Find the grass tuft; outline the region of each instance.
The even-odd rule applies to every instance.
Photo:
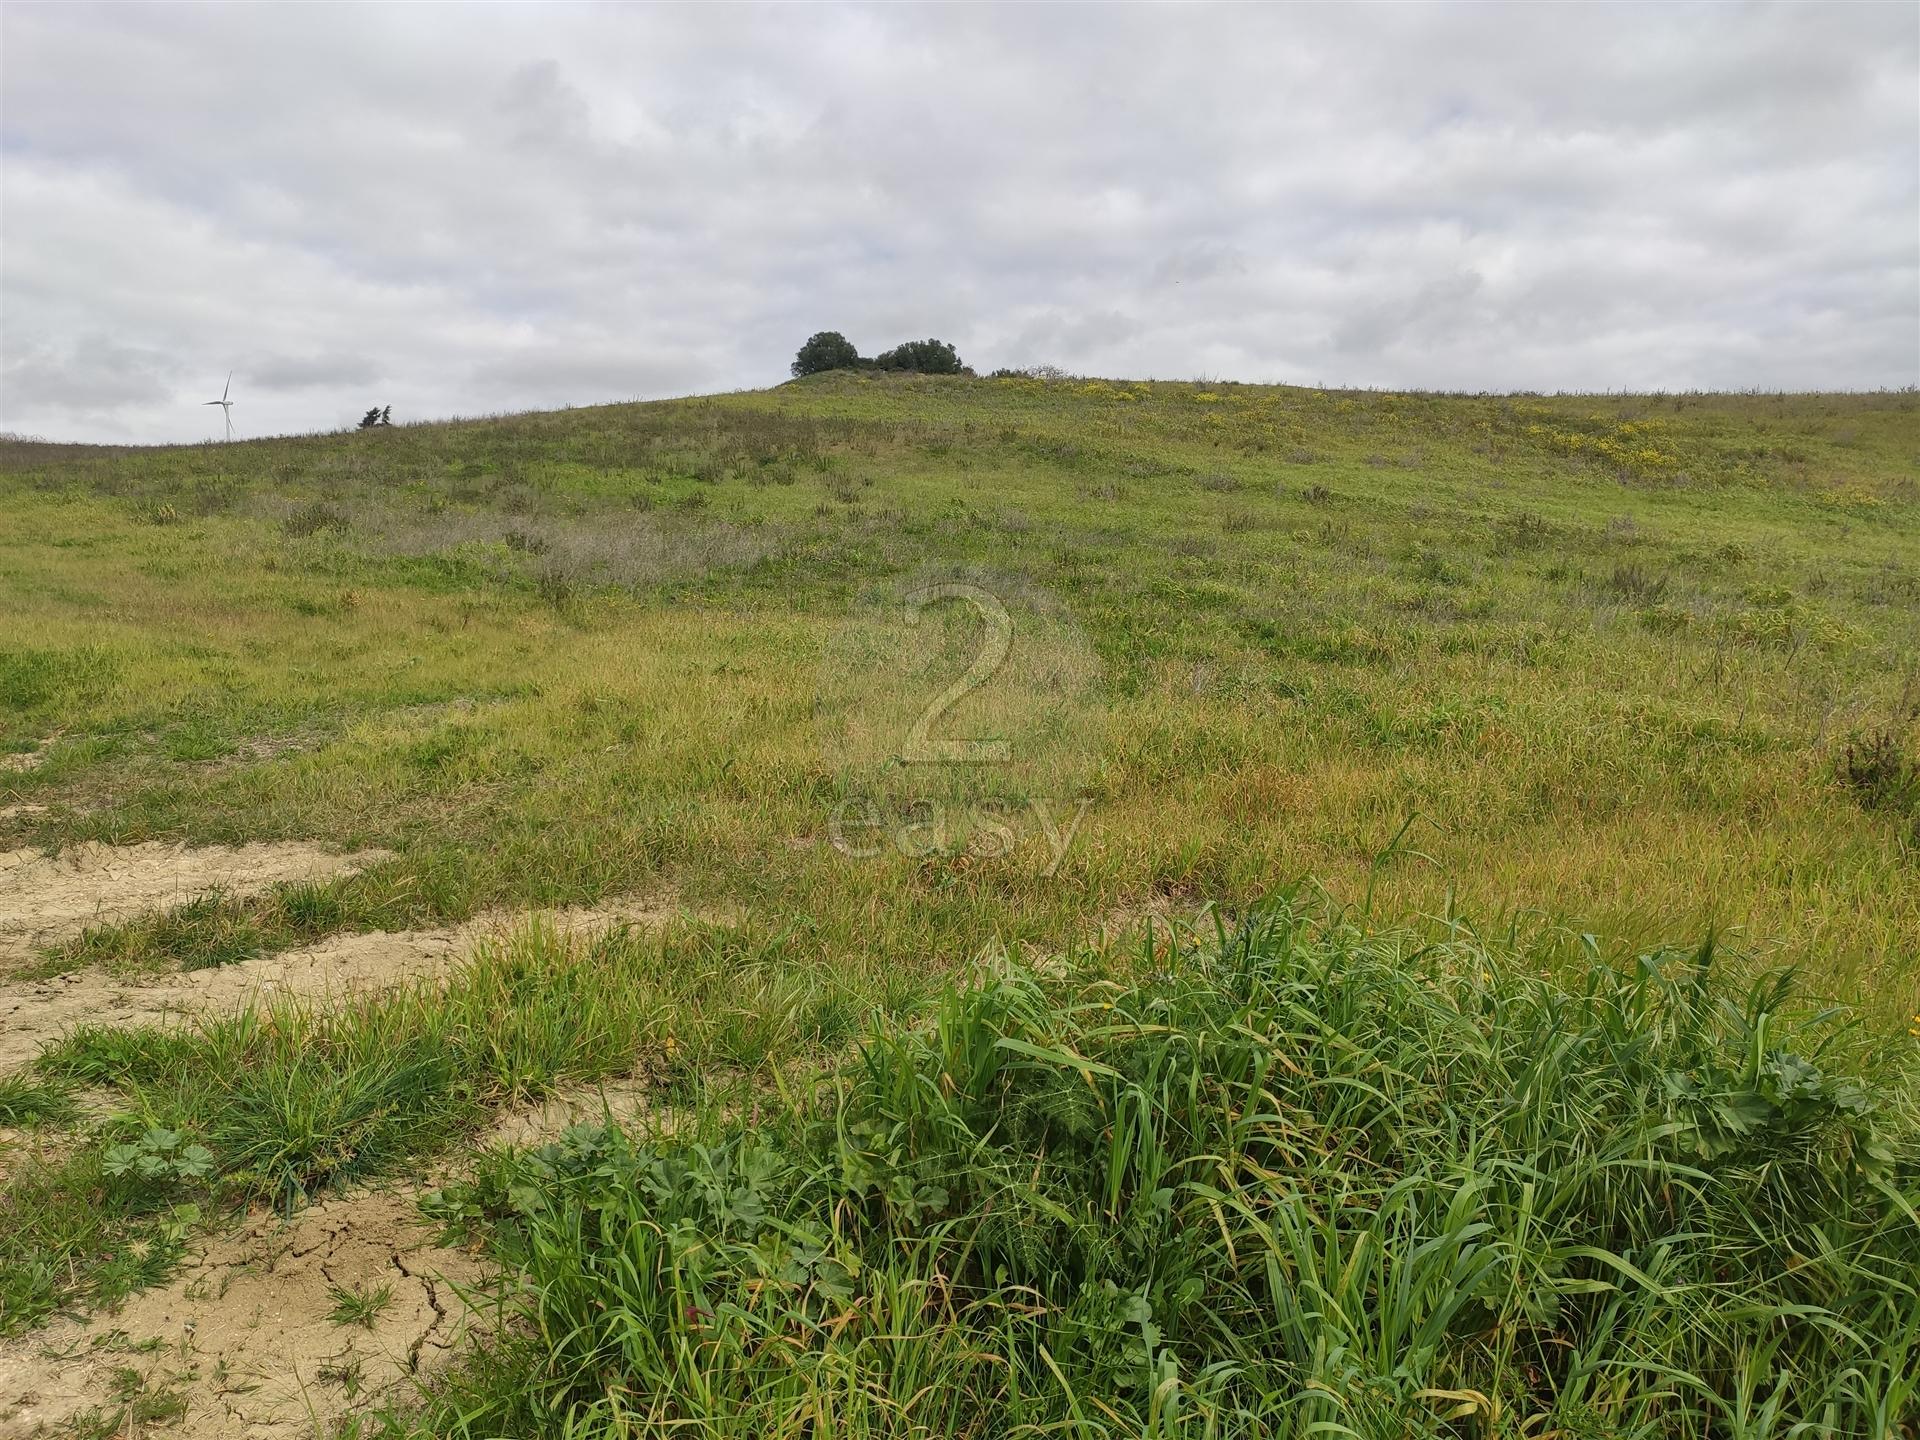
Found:
[[[392,1285],[384,1283],[370,1288],[353,1288],[337,1285],[329,1286],[329,1294],[334,1303],[328,1315],[330,1322],[339,1327],[356,1326],[372,1330],[380,1317],[392,1304],[394,1297]]]
[[[27,1074],[15,1073],[0,1076],[0,1128],[34,1129],[44,1126],[65,1126],[78,1118],[79,1110],[72,1097],[71,1086],[63,1082],[46,1080]]]
[[[1887,730],[1848,740],[1840,755],[1836,772],[1842,784],[1865,810],[1920,816],[1920,763],[1908,756],[1897,735]]]

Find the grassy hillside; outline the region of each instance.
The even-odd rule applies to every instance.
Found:
[[[0,1177],[0,1335],[161,1282],[209,1224],[248,1202],[295,1209],[360,1181],[451,1172],[428,1210],[526,1278],[501,1340],[422,1399],[376,1409],[349,1385],[362,1433],[849,1435],[1786,1435],[1912,1436],[1920,1221],[1920,397],[1437,397],[1240,386],[831,375],[759,393],[195,448],[117,450],[0,442],[0,849],[305,841],[377,857],[354,874],[208,894],[76,929],[17,961],[13,977],[102,975],[149,988],[361,932],[449,928],[479,916],[660,896],[680,919],[585,941],[536,923],[417,984],[335,1005],[275,1000],[179,1026],[89,1024],[0,1082],[0,1122],[38,1137]],[[524,1154],[469,1153],[501,1111],[616,1078],[651,1097],[632,1134],[594,1126]],[[132,1424],[174,1403],[138,1385],[117,1400]]]
[[[1062,942],[1102,916],[1176,898],[1238,905],[1303,874],[1383,915],[1462,913],[1558,947],[1587,932],[1616,949],[1713,924],[1739,948],[1804,967],[1820,989],[1898,1019],[1920,1007],[1912,765],[1920,703],[1920,407],[1914,396],[1465,399],[1214,386],[824,377],[760,394],[146,453],[7,445],[0,558],[0,745],[22,750],[61,732],[42,768],[0,782],[13,800],[52,808],[6,821],[14,840],[307,837],[399,851],[391,886],[421,912],[455,917],[482,903],[587,900],[661,877],[766,918],[784,951],[893,977],[1002,939]],[[814,704],[859,684],[882,715],[913,715],[950,680],[931,662],[892,688],[837,660],[836,636],[911,578],[966,573],[1011,606],[1015,640],[1092,659],[1044,742],[1058,805],[1091,800],[1068,856],[1049,879],[1037,821],[1019,828],[1015,854],[965,868],[892,852],[855,864],[826,843],[831,808],[857,789]],[[958,664],[979,625],[962,604],[942,604]],[[993,703],[987,685],[938,723],[951,736]]]

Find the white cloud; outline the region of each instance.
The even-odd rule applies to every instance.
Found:
[[[840,328],[870,353],[905,338],[940,334],[980,366],[1045,362],[1094,372],[1486,388],[1900,385],[1920,379],[1920,20],[1914,7],[900,8],[129,7],[11,4],[0,15],[0,427],[59,438],[197,439],[213,432],[199,401],[233,368],[241,433],[340,426],[377,401],[408,418],[770,384],[813,329]]]

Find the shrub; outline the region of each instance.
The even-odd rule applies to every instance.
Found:
[[[790,367],[792,375],[796,378],[837,369],[856,368],[860,363],[860,358],[854,345],[838,332],[817,332],[801,346]]]
[[[905,342],[877,356],[873,362],[874,369],[948,375],[960,374],[964,367],[954,345],[931,338],[926,340]]]

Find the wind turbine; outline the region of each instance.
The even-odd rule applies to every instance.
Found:
[[[223,413],[225,417],[226,439],[231,442],[233,438],[233,430],[231,418],[231,407],[234,402],[228,397],[230,393],[232,372],[230,372],[221,398],[202,403],[206,405],[217,405],[223,408]]]

